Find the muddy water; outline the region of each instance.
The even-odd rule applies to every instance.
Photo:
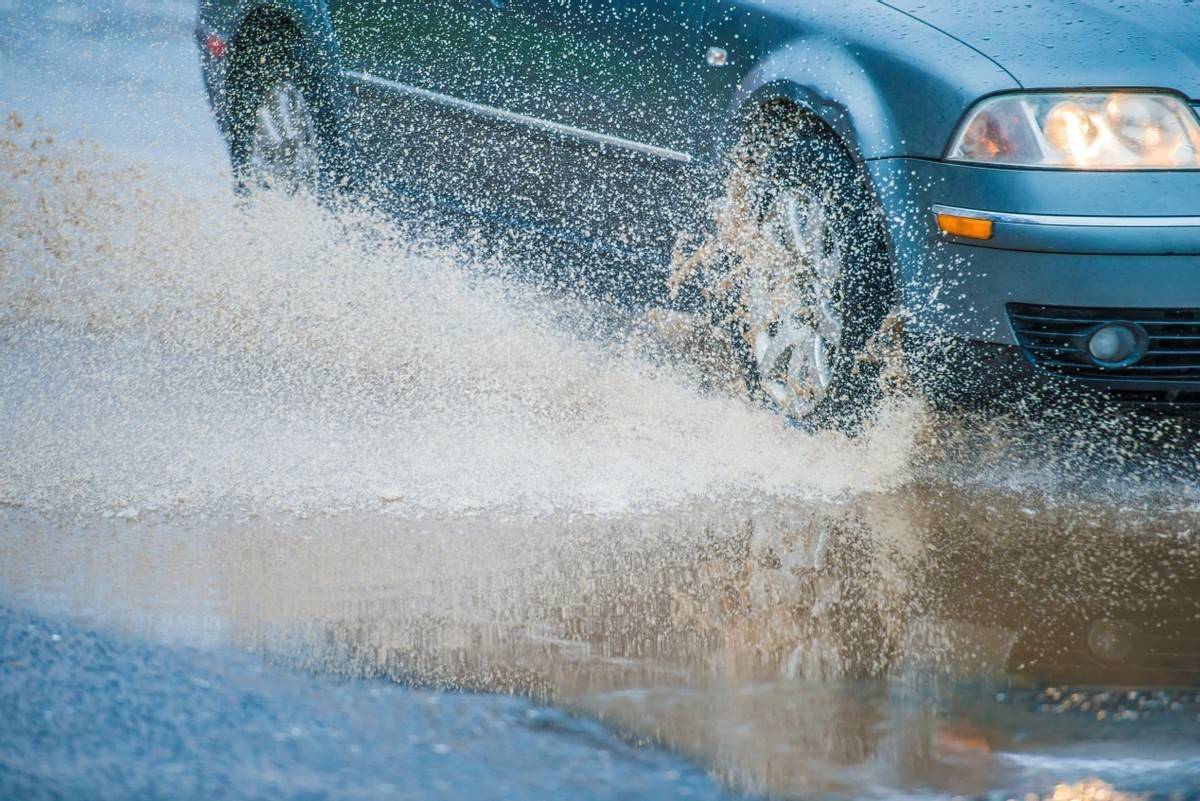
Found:
[[[40,610],[104,622],[156,639],[247,646],[294,667],[529,695],[587,714],[696,758],[736,788],[789,796],[891,797],[898,793],[1049,793],[1074,786],[1188,792],[1196,780],[1200,699],[1186,689],[1196,677],[1194,517],[1129,514],[1117,538],[1107,516],[1075,508],[1029,507],[1029,498],[1001,492],[956,493],[952,508],[930,488],[906,486],[838,502],[686,508],[645,516],[563,515],[526,519],[489,516],[407,518],[379,513],[300,519],[205,521],[172,519],[58,524],[15,510],[6,514],[2,581],[7,593]],[[1135,659],[1107,662],[1088,650],[1087,636],[1098,620],[1136,620],[1141,635]],[[1024,548],[1041,540],[1037,561],[1024,558]],[[954,564],[969,583],[947,579]]]
[[[0,148],[0,601],[168,643],[250,648],[288,667],[537,696],[687,754],[736,788],[785,796],[906,797],[1195,797],[1200,787],[1197,618],[1200,504],[1194,430],[1074,410],[1063,420],[974,422],[931,415],[917,400],[896,397],[863,438],[805,434],[745,403],[722,385],[718,356],[696,348],[690,322],[662,316],[648,320],[509,280],[512,263],[354,208],[331,214],[303,201],[272,198],[241,207],[223,191],[176,180],[177,152],[131,159],[22,117],[6,124]],[[55,62],[89,52],[64,32],[95,14],[60,3]],[[161,113],[185,87],[176,63],[164,89],[131,105]],[[17,75],[45,75],[31,55]],[[120,59],[100,59],[120,79]]]
[[[690,755],[737,789],[790,797],[948,794],[1191,791],[1200,783],[1197,672],[1194,436],[1172,423],[1147,423],[1136,438],[1109,417],[971,424],[930,415],[916,399],[895,398],[861,438],[805,434],[726,392],[669,320],[633,320],[508,279],[503,258],[480,259],[353,209],[334,216],[303,201],[268,197],[253,207],[177,195],[158,179],[89,146],[62,141],[11,121],[5,139],[1,405],[4,602],[85,620],[163,642],[248,647],[286,665],[334,673],[530,695],[606,721],[624,732]]]

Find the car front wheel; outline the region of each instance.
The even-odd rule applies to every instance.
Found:
[[[741,218],[735,221],[734,253],[724,255],[732,294],[726,311],[747,384],[753,394],[794,421],[810,428],[856,429],[879,397],[879,359],[866,353],[891,307],[892,281],[881,216],[863,169],[831,134],[811,124],[745,147],[734,161],[734,173],[728,184],[733,193],[726,206]]]

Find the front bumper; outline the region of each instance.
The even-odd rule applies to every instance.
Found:
[[[1010,348],[1023,354],[1035,374],[1127,394],[1152,393],[1156,399],[1200,392],[1200,353],[1196,354],[1195,367],[1148,375],[1145,366],[1118,369],[1065,371],[1048,368],[1013,316],[1033,308],[1070,309],[1103,321],[1162,316],[1166,320],[1194,314],[1199,324],[1178,331],[1195,337],[1200,352],[1200,172],[1076,172],[978,167],[915,159],[880,159],[867,164],[885,213],[897,272],[899,294],[914,333],[926,339],[949,338]],[[985,213],[995,221],[993,238],[983,241],[944,236],[937,228],[934,206]]]

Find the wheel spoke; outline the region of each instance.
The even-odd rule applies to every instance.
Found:
[[[815,305],[814,314],[817,330],[828,342],[840,342],[843,331],[843,325],[841,317],[838,313],[831,298],[824,297]]]
[[[288,192],[315,188],[318,156],[315,130],[302,93],[293,83],[281,82],[272,87],[264,96],[262,103],[254,112],[257,123],[248,160],[251,170],[260,186],[280,188]]]
[[[818,333],[814,332],[811,344],[810,357],[807,362],[808,373],[807,377],[809,386],[813,388],[813,391],[823,397],[832,383],[832,369],[830,347],[828,341]]]
[[[763,237],[778,247],[783,262],[767,257],[752,265],[746,281],[746,304],[754,363],[760,388],[769,399],[787,413],[800,418],[810,414],[827,395],[834,380],[834,367],[843,333],[843,324],[836,300],[843,268],[821,199],[814,194],[797,190],[781,191],[763,220]]]
[[[270,147],[277,147],[283,142],[283,138],[267,104],[259,107],[257,111],[258,131],[265,136]]]
[[[298,137],[298,130],[293,119],[292,108],[294,101],[289,86],[281,85],[276,88],[274,101],[275,114],[284,138],[295,141]]]

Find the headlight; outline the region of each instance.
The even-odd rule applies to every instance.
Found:
[[[1083,92],[1075,93],[1036,93],[1001,95],[977,103],[960,126],[949,151],[948,160],[1016,166],[1101,170],[1124,169],[1179,169],[1200,168],[1200,120],[1188,105],[1176,96],[1138,92]]]

